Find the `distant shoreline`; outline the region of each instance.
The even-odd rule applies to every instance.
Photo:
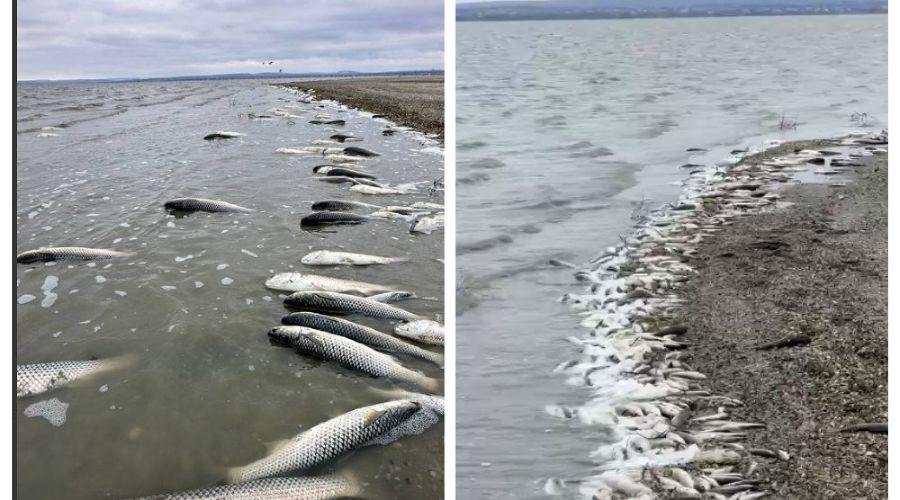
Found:
[[[417,76],[374,77],[349,77],[296,81],[283,85],[305,91],[312,90],[317,98],[334,100],[351,107],[382,115],[402,126],[407,126],[424,133],[437,134],[440,141],[444,140],[444,76],[423,75]]]
[[[752,13],[676,13],[642,14],[638,13],[617,15],[607,14],[541,14],[529,15],[524,13],[520,15],[475,15],[471,12],[461,12],[458,8],[456,22],[495,22],[558,21],[627,20],[640,19],[688,19],[711,18],[758,17],[796,17],[819,16],[860,15],[887,15],[887,10],[864,10],[840,12],[816,12]]]
[[[128,77],[118,78],[74,79],[50,80],[46,79],[30,80],[17,80],[15,84],[45,84],[98,83],[125,83],[171,81],[204,81],[245,79],[249,80],[298,79],[304,78],[319,79],[372,77],[370,78],[384,77],[443,76],[443,70],[410,70],[406,71],[374,72],[372,73],[356,72],[312,73],[245,73],[175,76],[167,77],[157,77],[135,78]]]

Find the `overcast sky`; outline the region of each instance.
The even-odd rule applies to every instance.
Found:
[[[261,71],[307,72],[352,70],[357,71],[377,71],[443,68],[443,0],[58,0],[17,0],[17,76],[18,80],[37,79],[168,76]],[[275,61],[271,66],[261,61]]]

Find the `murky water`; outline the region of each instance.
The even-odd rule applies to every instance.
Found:
[[[399,305],[431,318],[442,317],[443,300],[443,234],[410,234],[407,222],[379,221],[315,232],[302,230],[298,221],[318,199],[351,199],[380,204],[404,205],[419,201],[443,203],[442,192],[429,193],[430,182],[443,176],[443,157],[435,142],[411,132],[382,137],[386,122],[361,113],[299,103],[296,95],[262,81],[219,81],[18,86],[17,249],[22,251],[43,246],[89,246],[134,252],[135,257],[108,263],[17,266],[17,296],[34,295],[36,299],[17,307],[17,363],[30,363],[138,354],[136,366],[47,394],[17,401],[17,490],[19,498],[118,498],[203,487],[217,482],[220,467],[243,465],[264,456],[266,443],[292,437],[304,429],[349,410],[391,398],[379,391],[411,388],[296,354],[292,350],[270,345],[266,333],[286,312],[279,295],[262,285],[272,273],[295,270],[389,285],[437,300],[413,300]],[[371,446],[328,465],[365,482],[367,498],[436,498],[443,492],[443,427],[440,423],[418,436],[408,437],[387,446]],[[314,180],[311,169],[322,157],[280,155],[276,148],[304,146],[335,133],[328,127],[306,123],[322,110],[348,121],[341,129],[365,138],[361,145],[383,154],[365,162],[371,172],[390,184],[419,183],[416,193],[394,196],[368,196]],[[363,268],[305,268],[298,259],[318,248],[411,258],[409,263]],[[221,199],[255,209],[251,214],[196,214],[178,219],[164,212],[163,202],[179,195]],[[24,416],[28,405],[55,397],[68,405],[65,423],[57,428],[43,418]],[[247,113],[262,114],[277,105],[300,117],[248,120]],[[219,129],[247,134],[239,139],[207,142],[201,137]],[[441,378],[440,367],[404,357],[404,365]],[[58,278],[55,302],[46,298],[42,287],[50,276]],[[359,321],[389,332],[388,321]],[[42,137],[40,127],[67,125]]]
[[[548,404],[578,405],[586,400],[585,389],[566,386],[562,377],[550,374],[555,366],[573,357],[574,349],[565,338],[583,334],[576,315],[554,301],[563,293],[579,289],[569,270],[548,266],[550,257],[584,264],[633,228],[633,215],[677,198],[689,163],[713,164],[734,149],[763,146],[766,140],[830,137],[861,128],[850,116],[866,112],[869,131],[887,127],[887,16],[848,16],[473,23],[460,23],[457,36],[458,237],[457,437],[458,491],[461,498],[541,498],[546,477],[581,478],[590,474],[589,452],[604,442],[598,430],[581,427],[576,420],[558,421],[543,409]],[[782,119],[798,126],[781,130]]]

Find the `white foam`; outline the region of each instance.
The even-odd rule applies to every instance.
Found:
[[[30,418],[39,416],[45,418],[52,425],[58,427],[63,425],[66,420],[66,415],[69,404],[61,401],[55,397],[51,399],[37,402],[29,406],[24,410],[24,414]]]

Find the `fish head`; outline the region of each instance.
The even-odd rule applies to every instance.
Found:
[[[288,347],[296,345],[300,336],[300,330],[296,327],[291,327],[279,326],[269,330],[268,335],[271,343],[275,345],[287,346]]]
[[[16,261],[21,264],[29,264],[51,260],[54,260],[52,254],[44,250],[39,249],[23,252],[16,257]]]
[[[421,404],[415,401],[407,400],[403,400],[375,409],[374,407],[365,417],[365,424],[367,427],[376,426],[381,426],[388,429],[400,424],[415,415],[421,408]]]

